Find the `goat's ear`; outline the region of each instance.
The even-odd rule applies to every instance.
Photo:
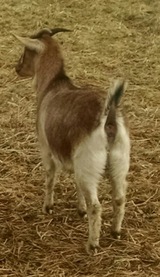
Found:
[[[41,43],[41,41],[37,39],[33,39],[31,38],[18,36],[14,34],[12,35],[17,39],[26,47],[31,50],[35,50],[37,52],[42,52],[44,48],[44,45],[42,41]]]

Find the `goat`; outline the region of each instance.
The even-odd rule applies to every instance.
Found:
[[[37,95],[37,128],[38,136],[43,163],[46,170],[46,190],[43,211],[46,213],[52,213],[54,199],[54,187],[57,174],[63,168],[68,170],[72,169],[75,174],[79,212],[82,216],[87,212],[89,227],[89,235],[86,249],[90,252],[98,247],[101,227],[101,205],[98,198],[97,189],[106,165],[107,159],[109,164],[109,169],[113,183],[112,195],[113,201],[113,214],[112,233],[116,238],[120,238],[121,227],[125,209],[125,200],[127,184],[126,178],[129,170],[130,150],[130,146],[129,131],[124,117],[120,107],[120,99],[126,87],[126,83],[120,80],[116,81],[114,87],[110,88],[109,92],[104,91],[96,87],[80,87],[75,86],[65,72],[63,60],[59,45],[52,37],[56,33],[70,31],[64,28],[48,29],[46,28],[35,34],[30,37],[25,37],[15,36],[25,47],[24,52],[16,66],[16,71],[18,75],[26,77],[32,77]]]

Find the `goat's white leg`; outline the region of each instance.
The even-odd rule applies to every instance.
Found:
[[[113,178],[113,189],[112,193],[113,209],[113,214],[112,231],[112,235],[116,238],[120,238],[121,233],[121,229],[122,223],[124,217],[125,211],[125,205],[126,195],[127,183],[124,176],[122,179],[122,176],[117,176],[117,178]]]
[[[129,137],[123,126],[122,127],[124,128],[120,128],[117,135],[116,139],[113,145],[110,150],[109,156],[110,174],[111,172],[112,182],[113,187],[112,190],[113,212],[112,233],[113,234],[115,238],[120,238],[121,228],[122,222],[124,217],[125,209],[125,201],[126,197],[127,183],[126,179],[128,172],[129,168],[130,148],[130,144]]]
[[[53,161],[50,153],[42,151],[42,159],[44,166],[46,170],[46,175],[45,188],[46,186],[45,197],[43,207],[43,212],[51,214],[53,209],[54,197],[54,187],[55,183],[56,167],[54,161]]]
[[[87,249],[89,251],[99,246],[99,241],[101,225],[101,205],[98,199],[97,188],[105,167],[107,154],[106,153],[106,135],[104,131],[104,127],[101,126],[95,130],[90,137],[86,138],[86,139],[77,149],[75,153],[73,161],[76,180],[77,184],[80,188],[86,203],[87,208],[87,212],[89,227],[89,236],[88,240]]]
[[[91,183],[86,182],[83,178],[80,177],[75,179],[77,180],[79,186],[81,187],[81,193],[83,193],[83,196],[85,200],[87,208],[87,212],[89,227],[89,236],[87,246],[87,251],[90,252],[90,250],[93,250],[99,246],[99,241],[101,225],[101,205],[98,199],[97,190],[97,184],[95,183],[89,182]]]
[[[88,251],[93,250],[99,246],[99,241],[101,226],[101,211],[102,213],[101,205],[98,199],[96,185],[93,185],[91,188],[90,185],[92,184],[88,184],[84,189],[84,193],[87,205],[87,211],[89,227],[89,236],[87,245],[87,249]]]
[[[83,217],[86,213],[86,203],[85,198],[81,189],[80,185],[77,183],[76,186],[77,191],[78,207],[78,211],[79,215]]]

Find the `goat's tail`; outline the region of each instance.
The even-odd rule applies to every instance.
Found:
[[[121,98],[123,94],[127,87],[127,82],[123,80],[116,80],[114,84],[110,89],[108,95],[107,103],[106,104],[106,108],[108,109],[112,106],[114,106],[116,109],[120,103]]]
[[[106,106],[105,115],[107,115],[107,118],[105,124],[105,130],[107,134],[108,140],[108,142],[113,142],[115,139],[117,131],[116,112],[116,110],[120,103],[121,98],[127,86],[127,82],[118,80],[116,80],[113,87],[109,90]]]

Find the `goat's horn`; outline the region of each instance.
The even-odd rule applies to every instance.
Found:
[[[35,39],[42,37],[43,34],[47,34],[51,36],[52,35],[52,31],[48,28],[43,28],[45,29],[40,30],[38,33],[34,34],[31,36],[29,37]]]
[[[59,32],[71,32],[71,30],[63,28],[53,28],[55,29],[50,29],[51,32],[50,33],[51,37],[52,36]]]
[[[35,39],[41,38],[42,36],[46,34],[47,35],[52,36],[57,33],[60,32],[70,32],[72,31],[64,28],[55,28],[53,29],[45,28],[43,29],[37,33],[32,35],[30,38]]]

